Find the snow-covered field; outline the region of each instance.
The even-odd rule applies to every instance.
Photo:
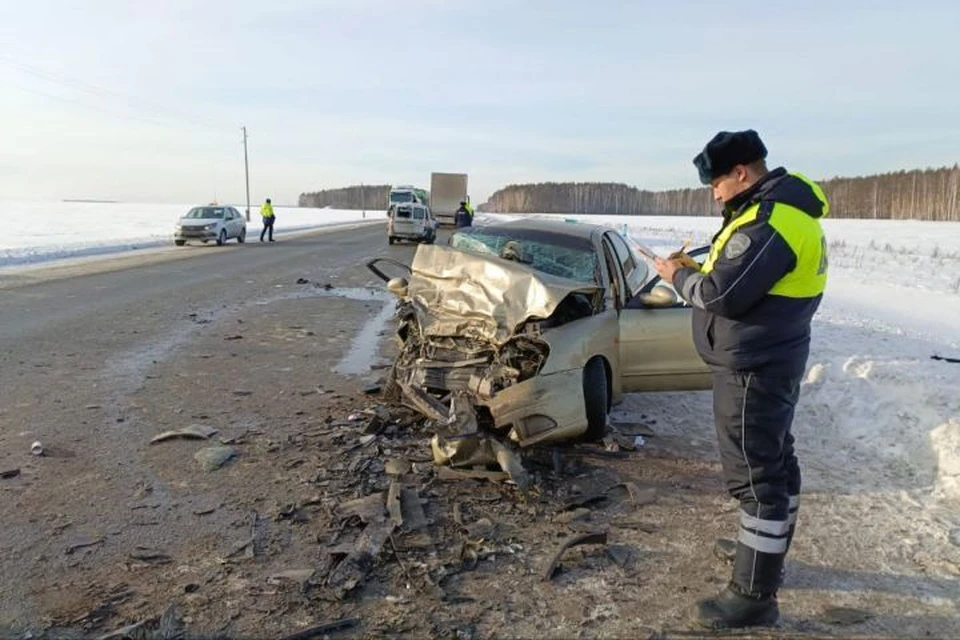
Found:
[[[2,203],[3,214],[8,223],[0,242],[0,267],[39,263],[57,259],[101,255],[172,245],[172,235],[176,223],[193,205],[56,202],[51,203]],[[278,238],[292,232],[332,225],[383,219],[384,211],[367,211],[364,218],[362,211],[284,207],[275,207],[277,218],[275,232]],[[251,220],[248,224],[248,236],[252,238],[260,233],[262,227],[258,204],[251,203]],[[244,214],[245,206],[234,204],[238,211]]]

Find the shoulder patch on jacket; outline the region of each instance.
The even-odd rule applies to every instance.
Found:
[[[724,249],[724,256],[728,259],[733,260],[745,253],[749,248],[752,242],[749,236],[741,232],[737,232],[732,235],[726,243]]]

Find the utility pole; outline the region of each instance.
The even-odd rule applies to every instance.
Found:
[[[242,126],[244,153],[245,174],[246,190],[246,221],[250,222],[250,199],[249,176],[247,142],[247,136],[246,127]]]

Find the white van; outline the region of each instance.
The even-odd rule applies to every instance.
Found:
[[[406,240],[421,242],[432,244],[436,238],[436,232],[438,224],[429,207],[423,204],[415,203],[403,203],[401,204],[392,204],[388,211],[388,242],[392,245],[395,241]]]

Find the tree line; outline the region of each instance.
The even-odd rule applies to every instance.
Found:
[[[573,182],[547,182],[534,184],[513,184],[496,191],[478,210],[507,213],[563,213],[617,215],[667,215],[702,216],[717,215],[718,209],[708,188],[692,188],[657,191],[643,190],[623,183]],[[836,177],[819,181],[830,203],[832,218],[909,219],[947,221],[960,221],[960,165],[895,172],[859,177]],[[385,210],[391,185],[364,185],[299,194],[299,206],[328,208]]]
[[[708,188],[693,188],[658,191],[643,190],[621,183],[566,183],[549,182],[534,184],[515,184],[496,191],[480,209],[484,211],[511,213],[566,213],[616,215],[665,215],[704,216],[718,214],[718,208]],[[837,177],[819,181],[830,203],[832,218],[912,219],[944,221],[960,221],[960,165],[949,167],[894,172],[862,177]]]
[[[307,193],[300,193],[297,206],[304,207],[320,208],[327,207],[338,209],[356,209],[381,210],[386,211],[391,185],[358,185],[341,188],[330,189]]]

